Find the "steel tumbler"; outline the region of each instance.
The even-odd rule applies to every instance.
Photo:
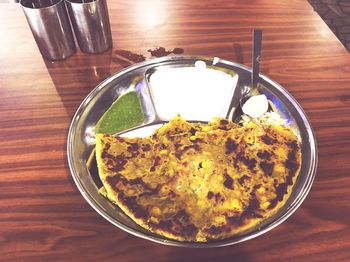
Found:
[[[50,60],[59,60],[64,59],[75,53],[75,44],[64,0],[21,0],[20,3],[29,25],[38,47],[43,57],[44,57]]]
[[[107,5],[106,0],[66,0],[67,7],[69,15],[75,34],[77,40],[81,51],[88,53],[99,53],[109,49],[112,47],[112,38],[109,18]]]

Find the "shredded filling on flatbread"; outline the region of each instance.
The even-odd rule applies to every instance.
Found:
[[[252,228],[275,213],[286,201],[297,178],[301,164],[301,149],[297,138],[289,127],[281,125],[274,126],[251,123],[241,126],[224,119],[216,119],[208,124],[190,123],[178,116],[157,130],[152,136],[143,138],[129,138],[100,134],[96,135],[96,155],[100,177],[103,184],[104,195],[123,210],[126,214],[138,224],[155,233],[171,239],[203,242],[226,238]]]

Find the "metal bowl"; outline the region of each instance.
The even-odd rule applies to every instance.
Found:
[[[309,192],[315,176],[317,163],[317,148],[315,138],[310,124],[302,108],[290,94],[281,86],[266,76],[260,75],[261,90],[277,107],[280,112],[299,137],[302,151],[302,164],[300,174],[289,198],[285,204],[277,213],[250,230],[226,239],[203,243],[197,242],[184,242],[173,240],[151,233],[136,224],[116,206],[98,193],[98,189],[102,184],[98,177],[95,165],[88,166],[94,149],[94,127],[99,119],[117,97],[134,84],[134,79],[139,79],[136,89],[140,92],[146,121],[138,129],[143,129],[158,124],[160,120],[153,105],[149,89],[145,88],[150,74],[163,67],[194,66],[196,61],[201,60],[213,68],[236,76],[235,89],[232,97],[227,97],[229,106],[236,104],[242,87],[250,83],[251,69],[239,64],[222,60],[212,66],[213,58],[203,57],[174,56],[151,60],[131,66],[102,82],[85,98],[77,110],[72,120],[69,131],[67,145],[67,154],[70,171],[79,190],[88,203],[102,216],[114,225],[131,234],[160,244],[184,247],[198,247],[202,248],[226,246],[241,242],[258,236],[274,228],[288,218],[301,204]]]

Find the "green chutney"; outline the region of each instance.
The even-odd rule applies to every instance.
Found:
[[[139,95],[136,91],[130,91],[123,94],[117,98],[110,107],[103,115],[98,122],[95,128],[95,134],[99,133],[114,134],[131,128],[141,124],[144,122],[144,116]]]

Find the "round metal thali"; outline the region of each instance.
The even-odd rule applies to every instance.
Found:
[[[92,164],[94,145],[94,127],[103,114],[118,97],[135,84],[135,90],[140,94],[144,115],[144,123],[138,128],[141,129],[154,126],[167,119],[160,119],[159,115],[152,102],[152,95],[149,89],[148,79],[150,75],[159,69],[173,67],[191,67],[199,60],[204,61],[209,67],[232,75],[234,80],[232,94],[227,100],[227,113],[221,117],[228,116],[233,106],[238,104],[242,88],[250,83],[251,69],[239,64],[224,60],[220,60],[213,66],[213,58],[185,56],[174,56],[151,60],[131,66],[102,82],[85,98],[77,110],[72,120],[68,135],[67,148],[68,161],[71,173],[78,188],[85,199],[97,212],[114,225],[136,236],[162,244],[185,247],[216,247],[230,245],[250,239],[269,231],[284,221],[297,209],[308,194],[315,176],[317,164],[317,148],[315,138],[310,123],[301,107],[291,95],[281,86],[266,76],[260,74],[260,92],[264,94],[274,103],[280,114],[292,128],[300,139],[302,152],[302,164],[300,174],[295,184],[291,195],[283,207],[274,215],[250,230],[226,239],[203,243],[195,242],[183,242],[169,239],[152,233],[142,228],[135,223],[116,206],[97,192],[102,185],[98,177],[96,165]],[[220,88],[216,88],[212,92],[220,92]],[[196,106],[196,99],[193,99],[193,106]],[[181,108],[181,100],[177,105]],[[138,79],[136,85],[134,79]]]

